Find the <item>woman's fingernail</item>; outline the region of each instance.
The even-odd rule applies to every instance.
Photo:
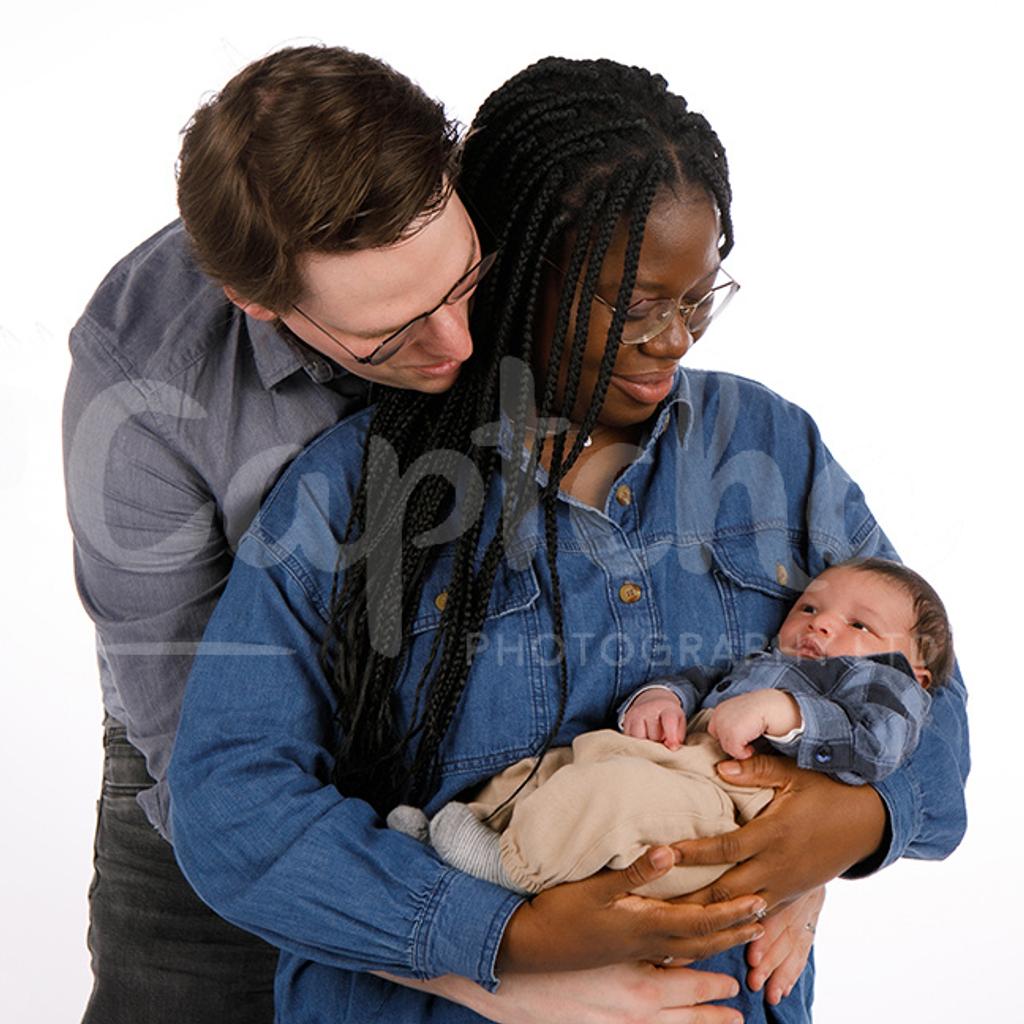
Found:
[[[665,847],[660,847],[651,852],[650,857],[650,861],[653,867],[659,870],[671,866],[674,862],[674,855],[672,851]]]
[[[718,767],[720,774],[730,776],[736,776],[740,775],[742,770],[740,765],[736,762],[732,761],[726,761],[719,764]]]

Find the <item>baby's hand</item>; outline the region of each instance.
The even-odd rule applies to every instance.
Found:
[[[628,736],[662,742],[669,750],[676,750],[681,746],[686,734],[686,717],[678,699],[671,691],[661,687],[655,687],[640,694],[630,705],[623,717],[622,730]]]
[[[731,757],[741,760],[751,757],[754,752],[751,742],[763,735],[783,736],[802,724],[802,714],[794,698],[786,692],[773,689],[763,689],[725,700],[713,709],[707,727],[708,731]]]

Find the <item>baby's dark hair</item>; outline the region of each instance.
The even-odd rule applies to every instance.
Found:
[[[876,574],[893,582],[912,598],[915,618],[911,631],[924,664],[931,674],[930,688],[936,688],[948,681],[953,671],[955,657],[951,626],[943,603],[935,590],[921,575],[899,562],[876,557],[851,559],[836,568],[845,567]]]

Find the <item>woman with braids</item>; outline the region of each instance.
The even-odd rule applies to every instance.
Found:
[[[606,724],[620,701],[648,679],[695,664],[724,663],[764,644],[808,579],[836,560],[894,553],[856,488],[834,461],[805,413],[749,380],[677,367],[737,287],[720,264],[734,244],[725,153],[708,123],[648,72],[607,62],[548,59],[519,73],[484,102],[465,145],[462,191],[494,265],[476,292],[473,354],[450,393],[436,396],[384,391],[375,407],[328,431],[291,465],[248,532],[192,673],[171,773],[175,849],[190,881],[217,912],[282,947],[276,997],[280,1021],[566,1021],[793,1022],[810,1020],[811,970],[797,977],[820,903],[820,885],[841,873],[860,876],[902,856],[945,856],[961,837],[967,754],[963,686],[957,677],[937,695],[918,750],[878,786],[851,787],[766,757],[720,768],[736,781],[773,786],[777,796],[756,819],[728,836],[651,849],[629,868],[550,888],[530,901],[443,865],[428,847],[384,825],[389,810],[405,802],[432,811],[520,760]],[[628,893],[667,872],[675,861],[737,865],[687,904],[644,899]],[[762,984],[772,971],[784,978],[783,991]]]

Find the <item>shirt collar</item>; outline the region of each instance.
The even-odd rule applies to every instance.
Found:
[[[673,390],[663,403],[658,413],[650,434],[650,442],[658,439],[668,426],[670,418],[675,414],[678,418],[678,435],[681,442],[685,442],[693,420],[692,409],[691,389],[689,377],[681,366],[677,368]]]
[[[685,442],[693,419],[690,380],[681,367],[677,369],[673,389],[659,409],[656,418],[644,445],[645,450],[649,449],[661,436],[667,428],[673,415],[678,416],[678,435],[681,442]],[[513,434],[513,425],[508,416],[502,411],[496,440],[501,456],[507,460],[511,457]],[[528,456],[524,453],[521,464],[525,466]],[[483,443],[494,443],[495,437],[490,440]]]
[[[269,390],[299,370],[303,370],[315,383],[324,384],[341,377],[350,376],[348,372],[301,341],[285,329],[281,329],[276,323],[247,317],[246,321],[258,374],[265,389]]]

